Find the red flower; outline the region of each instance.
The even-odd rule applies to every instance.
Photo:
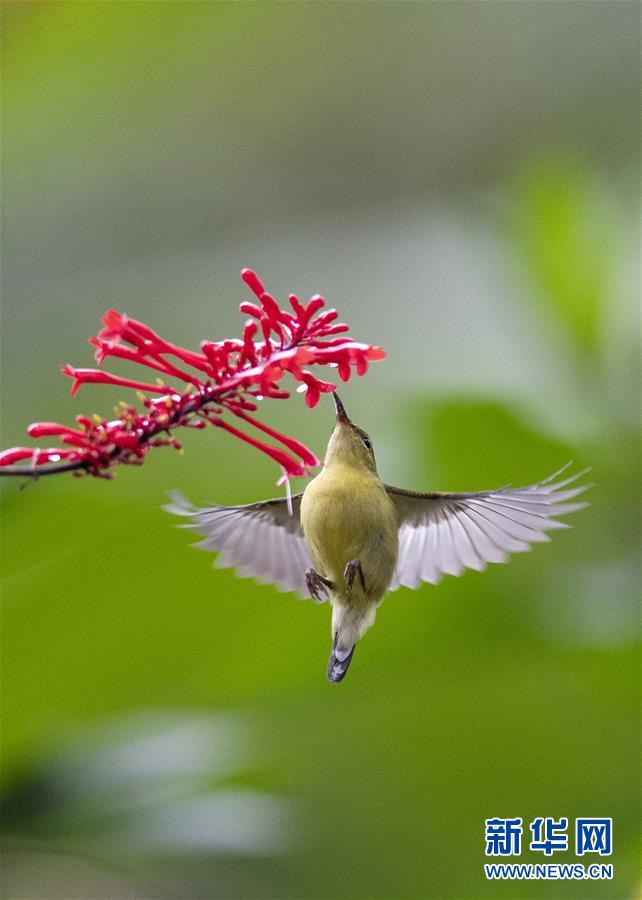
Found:
[[[347,381],[352,373],[365,374],[369,363],[385,357],[383,349],[335,335],[346,333],[350,326],[336,322],[339,313],[333,309],[321,312],[326,302],[318,295],[305,304],[290,294],[291,311],[281,308],[252,270],[244,269],[241,276],[260,303],[242,302],[239,310],[252,318],[246,320],[242,340],[202,341],[199,353],[171,344],[146,325],[112,309],[102,318],[103,329],[91,340],[99,366],[109,357],[128,360],[157,373],[155,383],[122,377],[100,369],[62,367],[62,372],[73,379],[72,396],[87,383],[116,385],[137,390],[142,410],[122,402],[119,417],[112,421],[79,415],[73,428],[56,423],[34,423],[27,431],[32,438],[56,437],[63,447],[43,448],[11,448],[0,453],[0,474],[36,475],[67,471],[109,478],[118,464],[140,464],[151,447],[168,445],[181,448],[171,432],[178,427],[205,428],[209,423],[253,445],[279,463],[287,476],[305,475],[308,467],[319,465],[319,460],[304,444],[263,424],[251,415],[263,398],[284,399],[291,395],[279,384],[287,373],[299,382],[309,408],[317,405],[321,393],[333,392],[335,385],[317,378],[310,368],[315,365],[335,366],[341,379]],[[277,441],[283,448],[256,438],[237,427],[224,417],[226,413]],[[12,464],[29,459],[29,467]]]

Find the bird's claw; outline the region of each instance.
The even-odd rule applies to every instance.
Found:
[[[325,602],[334,586],[333,582],[319,575],[312,567],[305,571],[306,584],[309,591],[314,600],[319,603]]]
[[[348,591],[352,589],[353,584],[357,574],[358,574],[363,589],[366,589],[365,579],[361,563],[359,559],[353,559],[347,563],[344,571],[344,575]]]

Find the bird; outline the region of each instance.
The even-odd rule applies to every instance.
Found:
[[[370,435],[350,420],[338,395],[334,392],[335,420],[322,467],[302,493],[243,505],[197,508],[175,491],[165,510],[189,518],[187,526],[205,538],[196,545],[219,554],[214,566],[235,569],[239,577],[250,577],[320,603],[329,602],[332,608],[331,651],[327,669],[328,681],[338,684],[346,676],[357,642],[374,623],[377,610],[386,595],[402,586],[415,589],[423,582],[437,584],[445,574],[459,576],[466,568],[481,571],[490,563],[505,563],[510,553],[529,550],[531,544],[550,540],[547,531],[571,527],[557,518],[589,505],[574,499],[592,485],[576,483],[589,469],[559,480],[571,462],[543,480],[522,488],[505,487],[468,493],[418,492],[386,485],[379,476]]]

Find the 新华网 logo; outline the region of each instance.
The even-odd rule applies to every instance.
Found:
[[[522,818],[496,818],[485,819],[485,856],[517,856],[521,855],[524,830]],[[612,853],[612,818],[576,818],[574,831],[575,853],[579,856],[591,853],[606,857]],[[531,821],[528,827],[531,833],[528,849],[549,856],[556,852],[569,850],[568,818],[538,817]]]

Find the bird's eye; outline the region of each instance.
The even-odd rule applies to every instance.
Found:
[[[366,448],[370,450],[372,447],[371,440],[367,437],[365,436],[361,438]]]

